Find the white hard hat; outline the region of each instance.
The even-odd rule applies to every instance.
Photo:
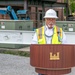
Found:
[[[56,11],[52,9],[50,9],[46,11],[44,18],[58,18],[57,15]]]

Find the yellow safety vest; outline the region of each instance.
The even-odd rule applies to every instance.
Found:
[[[62,42],[62,28],[60,28],[56,26],[55,25],[53,30],[55,30],[53,32],[52,39],[51,43],[54,44],[61,44]],[[38,42],[38,44],[46,44],[46,39],[44,31],[45,31],[45,26],[41,26],[43,27],[36,29],[37,36]]]

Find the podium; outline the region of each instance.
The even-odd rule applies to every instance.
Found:
[[[75,46],[74,45],[66,44],[53,44],[55,45],[51,44],[41,44],[43,45],[32,44],[30,47],[30,62],[31,66],[35,67],[35,71],[38,73],[40,73],[46,75],[59,75],[66,74],[71,72],[71,68],[75,66],[75,59],[74,61],[75,57],[75,53],[74,55],[75,52],[74,49],[75,51]]]

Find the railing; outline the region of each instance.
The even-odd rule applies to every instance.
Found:
[[[0,30],[0,43],[3,44],[1,43],[8,44],[25,44],[30,45],[32,40],[33,34],[34,36],[34,31],[25,31],[21,30],[23,31],[19,30]]]
[[[36,31],[32,31],[18,30],[0,30],[0,43],[9,44],[26,44],[30,45],[32,41],[33,36],[35,32]],[[67,37],[67,44],[75,44],[75,32],[65,32],[65,33]]]

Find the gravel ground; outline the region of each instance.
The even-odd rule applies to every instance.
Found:
[[[0,75],[39,75],[35,72],[35,68],[30,65],[30,58],[29,57],[25,57],[13,55],[7,54],[0,54]],[[66,75],[75,75],[75,68],[72,68],[72,72],[69,74]]]
[[[39,75],[35,72],[35,68],[30,65],[30,58],[29,57],[25,57],[13,55],[7,54],[0,54],[0,75]]]

